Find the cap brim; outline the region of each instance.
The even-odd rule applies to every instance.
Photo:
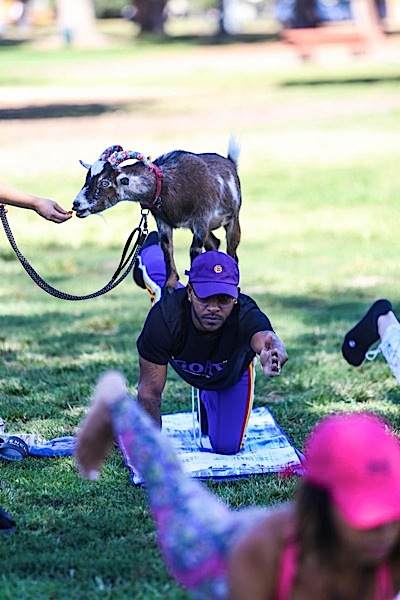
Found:
[[[205,282],[198,282],[190,284],[193,286],[196,295],[200,298],[204,298],[212,296],[219,294],[225,294],[231,296],[236,299],[238,298],[239,291],[237,286],[232,284],[225,283]]]
[[[337,494],[333,498],[333,502],[343,519],[351,526],[357,529],[367,529],[381,526],[387,523],[400,520],[400,486],[394,489],[389,486],[390,488],[370,490],[365,493],[353,494]]]

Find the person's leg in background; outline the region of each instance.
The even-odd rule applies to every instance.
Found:
[[[373,303],[361,320],[346,334],[342,348],[343,355],[348,363],[358,367],[363,361],[365,357],[368,360],[372,360],[381,352],[391,369],[393,374],[400,384],[400,324],[394,312],[393,312],[391,303],[384,298]],[[369,351],[370,346],[380,339],[380,343],[377,348]]]
[[[151,231],[148,235],[137,257],[133,271],[133,278],[136,284],[143,289],[147,289],[150,294],[152,305],[162,297],[162,290],[166,281],[166,267],[163,253],[159,244],[159,239],[157,231]],[[184,287],[179,281],[177,287]]]
[[[393,311],[389,311],[388,313],[380,316],[377,321],[378,330],[381,340],[379,347],[394,376],[399,384],[400,382],[400,324]]]
[[[367,312],[362,318],[345,336],[342,346],[342,353],[346,361],[353,366],[358,366],[364,361],[366,352],[379,338],[379,334],[377,326],[377,321],[380,315],[387,313],[392,310],[392,306],[390,302],[384,298],[373,303]]]

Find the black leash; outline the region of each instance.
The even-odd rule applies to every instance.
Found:
[[[148,212],[141,211],[141,219],[138,226],[131,233],[126,241],[118,267],[108,284],[96,292],[87,295],[79,296],[68,294],[53,287],[43,280],[21,253],[16,243],[7,219],[5,209],[0,206],[0,217],[7,237],[17,257],[25,270],[34,282],[47,293],[61,299],[68,300],[84,300],[94,298],[104,294],[112,290],[123,281],[133,268],[136,259],[147,236],[148,232],[147,218]],[[137,238],[130,252],[128,253],[129,248],[136,234]]]

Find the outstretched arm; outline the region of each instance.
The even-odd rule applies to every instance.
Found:
[[[268,377],[274,377],[280,375],[281,368],[288,359],[288,357],[284,343],[282,342],[274,332],[268,331],[261,331],[253,335],[251,342],[251,347],[260,356],[260,363],[264,373]]]
[[[4,182],[0,180],[0,205],[2,203],[29,209],[36,211],[39,215],[48,220],[58,223],[63,222],[71,218],[71,214],[56,203],[55,201],[26,193],[10,186]]]

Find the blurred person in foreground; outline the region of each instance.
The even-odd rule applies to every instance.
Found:
[[[366,413],[332,415],[325,418],[316,426],[306,441],[304,475],[299,484],[294,500],[271,508],[251,507],[233,511],[201,484],[184,472],[170,441],[129,393],[124,378],[119,372],[111,371],[101,377],[94,392],[93,402],[77,436],[76,460],[81,475],[94,480],[99,479],[99,470],[115,439],[123,452],[126,463],[135,467],[143,479],[151,513],[155,521],[160,548],[167,566],[177,582],[189,591],[192,598],[204,600],[392,600],[400,588],[400,447],[398,439],[385,423],[376,416]]]

